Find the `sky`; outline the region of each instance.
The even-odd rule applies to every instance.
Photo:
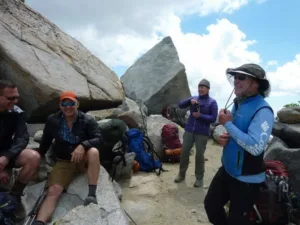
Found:
[[[96,56],[108,66],[120,77],[124,74],[129,67],[140,57],[166,36],[171,37],[178,52],[179,58],[185,67],[189,85],[192,95],[197,95],[197,86],[202,77],[207,79],[211,82],[210,96],[216,99],[220,109],[224,107],[233,89],[227,80],[225,73],[226,68],[237,67],[245,63],[257,63],[265,69],[272,88],[270,96],[266,99],[276,113],[286,104],[300,102],[300,31],[299,27],[300,15],[298,11],[300,4],[299,0],[284,1],[280,0],[145,0],[53,0],[49,1],[33,0],[26,0],[26,4],[43,15],[67,33],[79,41]]]

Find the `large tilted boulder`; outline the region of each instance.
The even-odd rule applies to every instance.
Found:
[[[148,114],[161,114],[162,110],[165,105],[174,104],[178,103],[180,100],[191,96],[184,65],[180,62],[177,51],[170,37],[166,37],[145,54],[132,65],[121,78],[122,83],[127,97],[134,100],[139,100],[145,103],[148,109]]]
[[[92,204],[86,207],[82,205],[88,193],[88,186],[87,173],[79,176],[71,183],[66,193],[63,193],[61,197],[54,213],[51,219],[51,225],[54,221],[56,225],[76,224],[85,225],[91,224],[100,225],[111,225],[115,224],[122,225],[129,225],[126,216],[120,206],[119,199],[105,169],[101,166],[101,172],[99,178],[97,189],[97,197],[98,205]],[[45,182],[41,182],[30,186],[27,186],[25,190],[25,194],[22,199],[27,212],[32,209],[33,205],[41,192]]]
[[[73,38],[62,31],[55,25],[41,15],[19,0],[0,0],[0,78],[8,78],[18,85],[21,98],[20,101],[21,107],[25,110],[31,121],[40,122],[44,122],[46,116],[58,109],[58,97],[61,92],[67,90],[72,90],[76,92],[80,100],[80,107],[83,111],[116,107],[121,104],[124,98],[123,88],[117,75],[101,61],[89,52],[83,45]]]

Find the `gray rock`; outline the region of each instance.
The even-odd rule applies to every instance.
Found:
[[[94,117],[94,119],[98,121],[101,120],[109,118],[113,118],[116,117],[123,112],[123,111],[117,108],[112,108],[114,109],[108,109],[100,110],[90,111],[86,114],[88,114]]]
[[[278,137],[282,140],[291,148],[300,148],[300,137],[299,139],[300,133],[300,124],[286,124],[278,122],[275,122],[272,131],[272,135]]]
[[[116,117],[124,121],[129,127],[128,120],[127,122],[125,118],[131,118],[134,122],[135,125],[139,127],[143,127],[144,123],[143,119],[144,120],[146,120],[146,117],[143,117],[140,113],[139,111],[127,111],[117,116],[119,117]]]
[[[124,98],[124,93],[119,79],[117,75],[101,61],[89,52],[82,44],[63,32],[56,26],[40,14],[36,12],[28,6],[17,0],[2,0],[0,3],[0,46],[1,50],[0,69],[1,78],[8,78],[18,85],[21,98],[20,102],[31,122],[44,122],[47,116],[58,110],[58,98],[60,93],[70,89],[76,91],[81,103],[80,107],[83,111],[115,107],[119,106],[122,102]]]
[[[170,37],[166,37],[159,43],[152,48],[132,65],[121,78],[122,83],[127,97],[136,101],[142,101],[147,106],[149,114],[161,114],[164,105],[177,104],[180,100],[191,96],[185,71],[185,67],[179,60],[177,51]]]
[[[28,145],[25,147],[28,149],[35,149],[35,150],[39,148],[39,143],[38,143],[33,140],[34,139],[30,137]]]
[[[59,201],[55,211],[51,219],[51,223],[57,221],[56,225],[67,224],[114,224],[127,225],[128,223],[125,215],[120,207],[120,203],[118,197],[115,192],[111,182],[105,169],[101,166],[101,171],[96,192],[97,196],[98,205],[92,204],[86,207],[82,206],[88,192],[87,174],[80,175],[71,183],[66,193],[63,193]],[[41,182],[30,186],[27,186],[25,190],[25,194],[22,199],[27,213],[32,207],[40,193],[45,183]]]
[[[29,132],[30,137],[34,137],[34,136],[38,130],[39,131],[40,131],[44,129],[45,124],[27,124],[28,134]]]
[[[40,143],[43,135],[43,130],[40,130],[36,132],[33,139],[35,142]]]
[[[280,122],[285,123],[291,124],[300,123],[300,106],[296,107],[288,107],[284,108],[277,112],[277,116],[278,116]]]
[[[279,138],[277,137],[273,137],[273,138],[267,149],[265,153],[264,159],[267,160],[279,160],[283,162],[286,166],[289,173],[290,180],[293,185],[293,190],[298,191],[300,191],[300,172],[299,174],[300,166],[299,162],[300,154],[300,148],[289,148],[287,144]]]
[[[148,111],[146,106],[145,106],[143,102],[139,101],[139,103],[136,102],[131,99],[126,97],[122,104],[117,108],[120,108],[123,112],[130,111],[134,111],[139,113],[140,115],[142,111],[142,113],[145,117],[146,116],[148,115]]]
[[[213,131],[212,136],[213,140],[218,143],[219,136],[222,134],[227,132],[226,128],[222,125],[221,124],[217,126],[216,126]]]
[[[164,125],[169,124],[174,124],[178,126],[179,132],[179,138],[182,144],[183,140],[184,129],[182,128],[178,125],[169,120],[168,120],[160,115],[149,115],[151,116],[147,117],[146,124],[147,122],[147,132],[150,139],[153,145],[154,149],[160,157],[163,157],[164,155],[163,147],[162,145],[161,132]]]

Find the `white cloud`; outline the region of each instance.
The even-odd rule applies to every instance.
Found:
[[[268,74],[268,78],[270,79],[272,87],[273,90],[271,94],[272,96],[293,95],[300,95],[300,75],[299,70],[300,72],[300,54],[298,54],[292,62],[289,62],[277,68],[275,72],[269,72]]]
[[[266,68],[272,67],[273,66],[277,66],[278,64],[279,63],[275,60],[271,60],[267,62]]]

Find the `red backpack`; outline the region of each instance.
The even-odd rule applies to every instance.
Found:
[[[178,133],[178,128],[176,125],[172,124],[167,124],[163,126],[161,134],[162,142],[163,147],[165,155],[163,159],[164,162],[173,162],[171,163],[179,162],[180,160],[181,147],[182,147],[181,141],[180,141]]]
[[[266,172],[266,179],[264,183],[261,188],[259,198],[256,202],[254,206],[254,210],[251,215],[251,220],[256,224],[270,224],[283,225],[288,223],[288,219],[287,208],[290,200],[291,193],[291,189],[289,186],[289,176],[287,170],[285,166],[281,161],[273,160],[265,160]]]

